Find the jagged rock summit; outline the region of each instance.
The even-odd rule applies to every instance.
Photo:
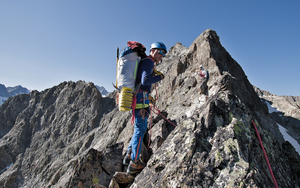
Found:
[[[167,121],[160,115],[153,114],[153,118],[149,118],[149,130],[144,140],[142,159],[148,166],[129,183],[116,177],[123,171],[122,160],[134,128],[130,122],[132,115],[128,112],[119,112],[114,99],[116,91],[103,98],[93,83],[77,82],[66,82],[42,92],[33,91],[29,94],[19,95],[10,99],[0,107],[0,172],[0,187],[275,187],[251,120],[255,122],[279,187],[299,187],[300,171],[300,157],[290,143],[285,141],[276,123],[271,117],[265,104],[261,101],[239,65],[222,46],[215,31],[207,29],[188,48],[179,43],[172,47],[157,69],[164,73],[165,77],[152,92],[153,97],[158,98],[156,106],[169,121]],[[203,82],[197,76],[200,63],[210,71],[208,100],[199,92]]]

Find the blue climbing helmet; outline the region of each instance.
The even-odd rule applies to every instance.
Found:
[[[167,53],[167,49],[165,45],[161,42],[155,42],[151,44],[150,50],[153,49],[162,49],[166,52],[164,53]]]

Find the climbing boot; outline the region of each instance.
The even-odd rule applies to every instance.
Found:
[[[140,172],[144,169],[142,168],[145,168],[145,164],[144,164],[139,160],[135,162],[131,160],[129,165],[127,169],[127,173],[128,173],[132,175],[136,175],[135,174]]]
[[[132,150],[130,149],[131,150],[127,151],[125,156],[123,160],[123,165],[128,165],[130,162],[131,158],[131,154]]]

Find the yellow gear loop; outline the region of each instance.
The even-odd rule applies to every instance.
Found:
[[[130,111],[131,109],[132,101],[134,92],[133,89],[127,87],[123,87],[121,90],[120,94],[119,95],[119,110],[122,111]]]

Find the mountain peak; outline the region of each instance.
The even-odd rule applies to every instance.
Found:
[[[222,46],[215,31],[206,29],[188,48],[179,43],[174,45],[156,68],[166,76],[150,94],[157,100],[155,106],[159,111],[154,110],[143,143],[141,160],[148,165],[135,177],[129,177],[126,186],[139,187],[274,187],[273,183],[252,122],[255,122],[272,168],[279,187],[298,187],[300,178],[300,157],[291,144],[285,140],[278,127],[277,123],[270,115],[267,107],[260,99],[240,66]],[[24,186],[39,187],[74,187],[107,186],[117,182],[124,185],[124,181],[117,180],[115,173],[119,175],[123,168],[122,161],[133,132],[130,113],[119,111],[115,103],[116,91],[103,98],[93,83],[79,82],[65,82],[42,92],[32,92],[27,95],[18,95],[10,99],[0,107],[0,173],[0,186],[20,187]],[[199,76],[199,65],[202,65],[210,72],[208,83],[208,97],[200,91],[204,83]],[[296,124],[300,121],[295,118]]]

